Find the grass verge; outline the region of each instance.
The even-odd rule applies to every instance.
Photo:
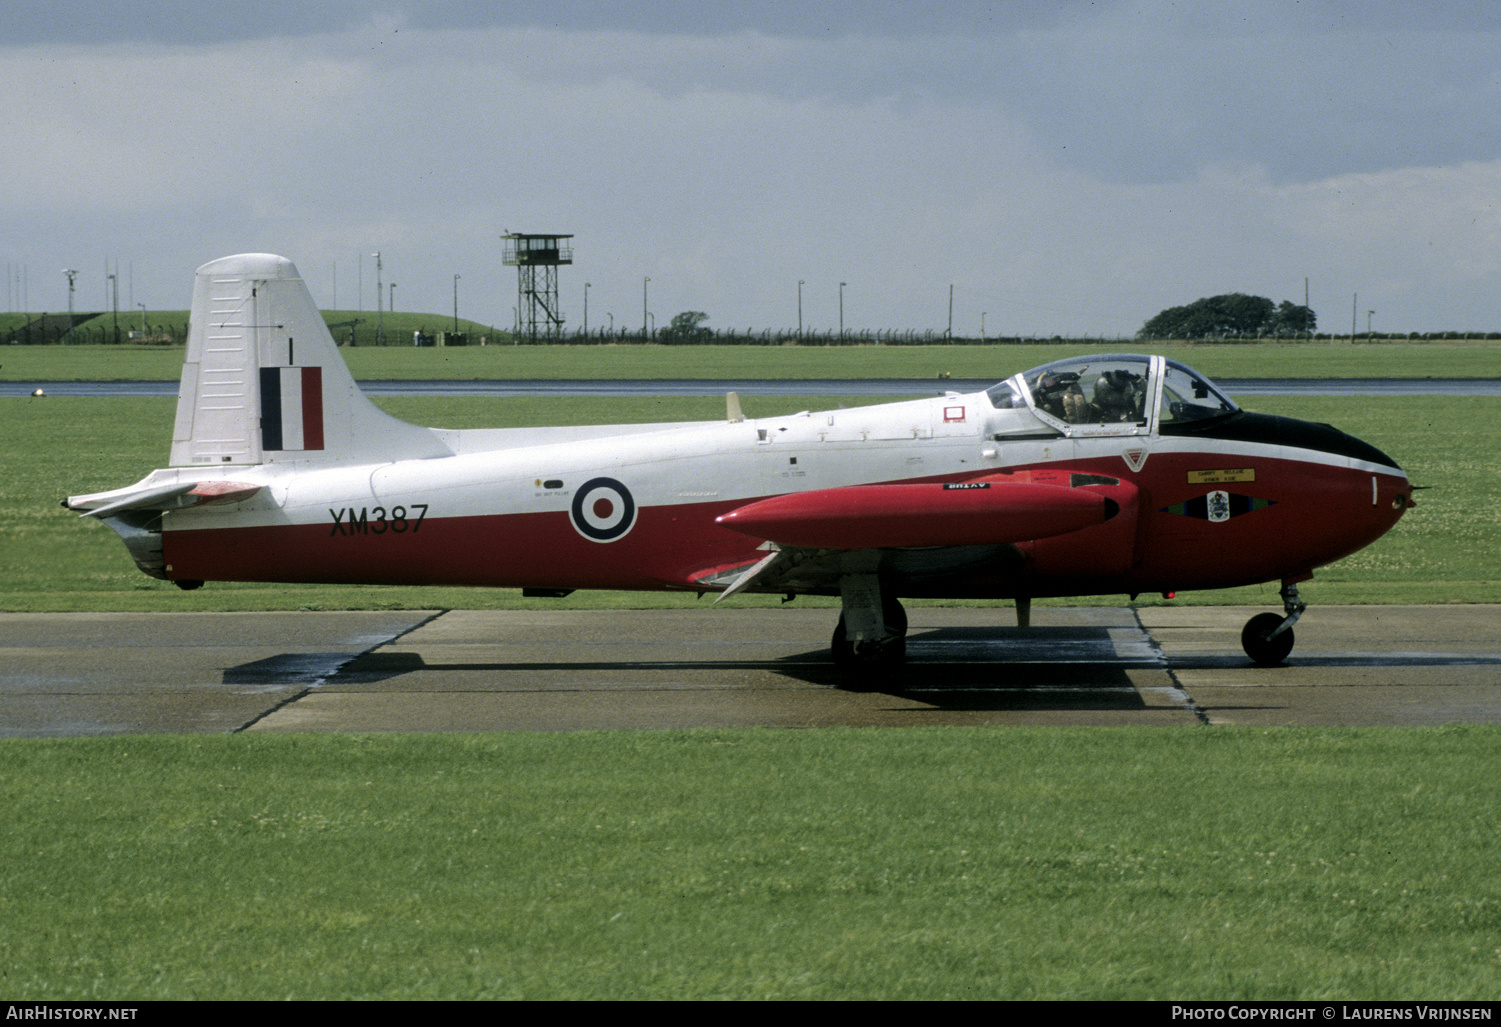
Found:
[[[872,729],[408,736],[166,737],[9,741],[0,747],[0,783],[9,823],[0,840],[0,962],[11,999],[534,998],[1496,999],[1501,972],[1501,872],[1491,854],[1500,825],[1492,778],[1498,728],[1459,727],[1434,730]]]

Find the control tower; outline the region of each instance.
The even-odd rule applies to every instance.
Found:
[[[540,337],[551,339],[560,338],[564,321],[558,295],[558,266],[573,264],[572,235],[511,233],[503,236],[505,244],[503,264],[518,267],[517,311],[518,331],[534,342]]]

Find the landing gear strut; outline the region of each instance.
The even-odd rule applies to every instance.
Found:
[[[831,640],[831,648],[835,664],[844,671],[878,674],[901,664],[905,660],[908,622],[906,612],[898,600],[883,590],[875,575],[846,575],[841,581],[842,611]],[[854,687],[865,683],[863,676]]]
[[[1253,662],[1259,665],[1271,666],[1282,663],[1295,645],[1293,627],[1308,605],[1300,599],[1296,581],[1285,581],[1280,591],[1285,611],[1283,616],[1271,613],[1265,613],[1254,616],[1244,626],[1241,637],[1243,649]]]

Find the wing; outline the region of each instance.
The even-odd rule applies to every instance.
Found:
[[[787,494],[751,503],[717,517],[717,524],[765,541],[769,552],[759,562],[699,578],[698,584],[723,590],[719,600],[746,589],[803,591],[836,588],[843,574],[868,572],[878,565],[904,578],[940,579],[984,566],[993,568],[1020,560],[1015,544],[1068,534],[1108,522],[1122,512],[1119,502],[1104,491],[1073,484],[1118,484],[1115,480],[1064,474],[1051,476],[1056,484],[1010,478],[941,483],[879,484]]]

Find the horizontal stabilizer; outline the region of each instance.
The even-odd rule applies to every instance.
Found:
[[[787,546],[834,549],[902,548],[1008,544],[1065,534],[1110,520],[1120,510],[1116,502],[1095,490],[1055,485],[985,482],[868,485],[786,494],[744,506],[716,518],[719,524],[747,535]]]
[[[134,490],[124,490],[123,494],[105,493],[88,496],[69,497],[64,503],[69,509],[82,510],[81,516],[103,518],[133,510],[169,510],[219,503],[237,502],[251,497],[261,490],[262,486],[221,480],[179,483]]]

